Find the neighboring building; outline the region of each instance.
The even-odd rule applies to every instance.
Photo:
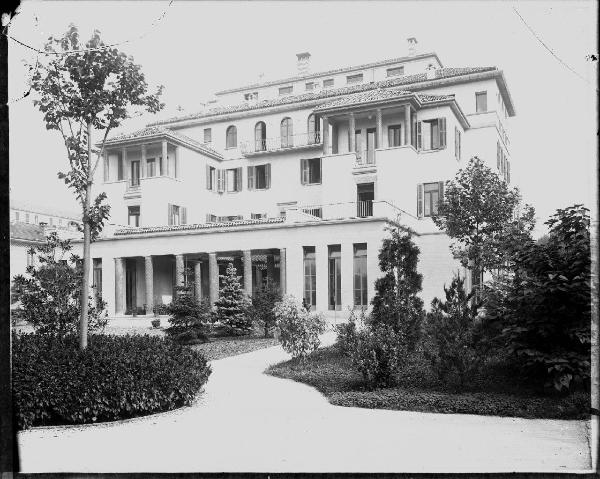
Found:
[[[36,260],[35,256],[29,252],[30,248],[43,244],[46,238],[43,226],[18,222],[13,222],[10,226],[10,273],[11,283],[14,276],[26,273],[27,266],[34,265]]]
[[[28,224],[37,225],[43,224],[63,230],[77,231],[77,225],[81,224],[81,220],[75,212],[67,211],[62,211],[49,207],[41,206],[18,201],[11,201],[10,210],[10,220],[11,224],[17,222]]]
[[[427,305],[460,267],[450,254],[448,237],[437,229],[431,219],[446,182],[476,154],[510,183],[510,154],[505,122],[516,113],[503,74],[497,67],[445,68],[435,53],[415,54],[416,40],[409,39],[409,56],[310,75],[310,54],[298,54],[298,76],[218,92],[216,105],[199,113],[152,123],[143,130],[112,138],[107,142],[101,178],[95,189],[107,192],[113,223],[129,226],[108,228],[92,248],[96,275],[102,276],[101,287],[111,315],[151,312],[153,306],[171,301],[174,285],[192,280],[198,297],[218,298],[218,275],[233,260],[249,294],[270,277],[285,292],[304,298],[318,311],[368,306],[374,294],[374,281],[380,276],[377,255],[389,221],[412,227],[421,251],[419,270],[424,276],[422,296]]]

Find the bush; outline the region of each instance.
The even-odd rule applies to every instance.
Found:
[[[13,334],[13,359],[12,363],[14,403],[19,429],[42,425],[90,423],[128,418],[164,411],[191,404],[195,396],[208,379],[212,370],[201,353],[158,337],[145,335],[119,336],[90,335],[87,349],[81,351],[78,347],[78,339],[74,334],[61,337],[34,334]]]
[[[205,343],[209,341],[208,337],[203,331],[191,329],[177,334],[174,338],[179,344],[186,345],[192,345]]]
[[[476,307],[470,305],[474,293],[466,294],[464,287],[464,279],[455,276],[449,288],[444,287],[445,295],[445,302],[435,297],[432,303],[432,310],[427,315],[424,331],[424,355],[429,361],[433,370],[442,382],[447,384],[456,383],[462,387],[469,378],[477,371],[481,361],[477,349],[477,325],[476,320],[477,312]]]
[[[176,287],[176,296],[173,300],[167,307],[167,311],[170,316],[168,320],[171,326],[165,330],[170,335],[176,338],[185,333],[191,333],[196,334],[196,339],[201,335],[206,335],[206,324],[210,321],[211,313],[210,303],[204,300],[199,303],[192,295],[191,288],[183,286],[181,287]]]
[[[304,362],[309,354],[319,348],[320,342],[319,335],[325,332],[326,328],[326,323],[322,314],[310,313],[304,308],[299,300],[291,295],[286,295],[280,302],[276,303],[273,312],[276,318],[276,323],[280,333],[280,340],[285,351],[291,354],[293,358],[299,358]]]
[[[229,329],[230,333],[237,335],[245,335],[251,333],[253,328],[252,319],[249,313],[250,301],[246,296],[241,286],[240,281],[241,276],[237,276],[236,270],[232,263],[229,263],[225,275],[219,276],[223,282],[223,286],[220,290],[219,298],[215,303],[216,310],[215,313],[217,319]]]
[[[351,310],[349,318],[347,323],[342,323],[334,326],[334,330],[337,334],[336,342],[335,345],[339,352],[346,356],[349,356],[351,351],[355,348],[357,339],[357,321],[362,329],[368,321],[368,316],[365,315],[365,310],[364,308],[360,310],[360,315],[357,320],[357,314],[355,310]]]
[[[276,326],[276,319],[273,310],[274,307],[277,302],[281,301],[282,297],[279,289],[268,283],[254,292],[252,299],[252,304],[249,313],[252,320],[255,325],[260,325],[263,329],[265,339],[266,338],[272,337]]]

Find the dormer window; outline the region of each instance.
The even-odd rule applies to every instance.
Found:
[[[348,85],[362,83],[363,81],[363,74],[361,73],[359,74],[349,75],[346,77],[347,83]]]
[[[292,94],[293,92],[293,86],[291,85],[283,87],[281,87],[279,89],[279,94],[280,96]]]

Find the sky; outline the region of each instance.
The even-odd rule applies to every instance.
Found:
[[[78,25],[82,39],[88,39],[95,28],[100,30],[105,43],[121,43],[119,48],[136,59],[151,86],[164,85],[165,110],[156,116],[148,115],[127,120],[119,131],[134,131],[149,122],[179,114],[178,107],[185,113],[197,112],[215,91],[257,82],[261,73],[264,81],[292,76],[296,73],[296,53],[310,51],[313,72],[404,56],[407,37],[417,37],[419,53],[436,52],[445,67],[496,66],[503,70],[517,114],[505,122],[511,141],[511,181],[519,186],[525,202],[533,204],[537,213],[536,237],[546,232],[543,222],[558,209],[580,202],[591,208],[595,203],[597,168],[597,63],[588,58],[597,53],[596,1],[532,1],[528,2],[452,1],[441,2],[388,1],[384,2],[337,1],[333,2],[236,2],[152,1],[125,2],[89,1],[76,3],[65,1],[23,1],[20,13],[10,22],[9,36],[40,50],[49,36],[63,34],[71,22]],[[69,167],[60,133],[46,130],[41,113],[33,106],[33,94],[21,99],[29,89],[26,63],[35,64],[37,53],[9,39],[10,199],[70,210],[78,208],[72,194],[55,174]],[[516,12],[522,16],[538,38],[525,25]]]

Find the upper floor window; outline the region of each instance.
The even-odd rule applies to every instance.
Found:
[[[128,225],[130,226],[139,227],[140,225],[140,207],[139,205],[137,206],[129,206],[128,209]]]
[[[279,89],[279,96],[291,94],[293,93],[293,86],[291,85],[283,87],[281,87]]]
[[[361,73],[360,74],[348,75],[347,78],[346,76],[347,84],[353,84],[362,83],[363,81],[363,74]]]
[[[271,180],[271,164],[263,164],[265,165],[248,166],[247,172],[248,180],[248,190],[262,190],[270,188]]]
[[[457,161],[460,161],[461,157],[461,132],[458,127],[455,127],[455,157]]]
[[[124,173],[123,158],[121,153],[118,154],[117,165],[117,180],[121,182],[124,178],[123,171]]]
[[[305,90],[307,91],[311,91],[315,89],[315,82],[307,82],[305,85]]]
[[[430,119],[417,122],[417,129],[416,133],[417,137],[417,150],[433,150],[446,148],[446,118],[438,118],[436,119]]]
[[[187,224],[187,209],[178,205],[168,204],[168,226],[175,225],[173,226]]]
[[[28,223],[29,223],[30,217],[29,213],[26,213],[25,216],[25,222]]]
[[[38,215],[35,215],[34,218],[34,224],[38,224],[39,220],[38,222]]]
[[[265,213],[251,213],[251,219],[256,220],[261,219],[265,219],[267,218],[267,214]]]
[[[237,146],[237,128],[232,125],[227,128],[226,133],[226,148],[236,148]]]
[[[310,159],[301,159],[301,184],[320,184],[322,180],[321,169],[321,158],[314,158]]]
[[[398,66],[400,67],[396,67],[388,68],[386,71],[387,77],[399,76],[404,74],[404,66]]]
[[[213,166],[206,165],[206,188],[209,190],[214,190],[216,187],[216,170]]]
[[[204,140],[204,144],[208,144],[212,143],[212,132],[211,128],[206,128],[203,130]]]
[[[388,147],[394,147],[401,146],[401,125],[390,125],[388,128]]]
[[[332,77],[331,79],[327,79],[323,80],[323,88],[330,88],[334,86],[334,80]]]
[[[444,187],[444,182],[437,182],[433,183],[418,184],[417,212],[419,217],[430,217],[438,214],[438,210],[439,202],[443,199],[444,193],[443,191]]]
[[[105,154],[103,162],[103,166],[104,182],[108,182],[110,178],[109,172],[110,174],[109,167],[109,160],[108,155]]]
[[[308,118],[308,144],[315,144],[320,143],[321,139],[320,138],[320,121],[314,114],[310,114]]]
[[[287,117],[281,121],[281,147],[284,148],[293,146],[293,123],[291,118]]]
[[[255,151],[266,151],[266,125],[262,120],[255,125]]]
[[[242,167],[231,169],[227,169],[225,178],[226,186],[226,192],[238,192],[242,190]]]
[[[20,217],[20,214],[17,210],[15,213],[15,221],[19,221]]]
[[[476,103],[476,112],[486,112],[487,110],[487,91],[483,91],[481,92],[477,92],[475,93]]]
[[[146,160],[147,173],[147,177],[152,177],[156,176],[156,162],[155,158],[150,158]]]

